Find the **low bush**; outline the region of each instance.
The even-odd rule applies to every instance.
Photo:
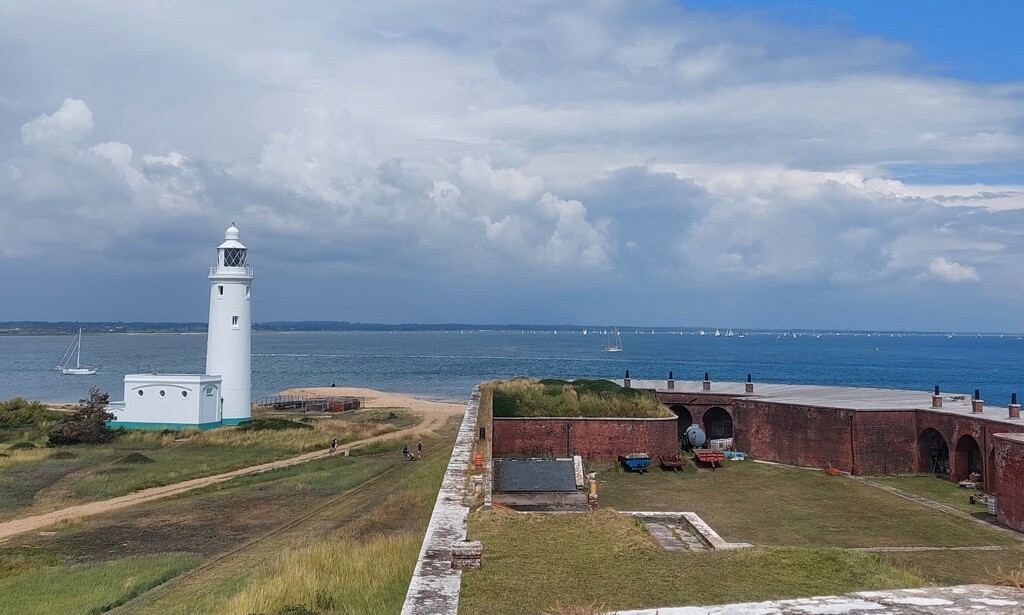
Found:
[[[75,411],[51,430],[48,439],[48,446],[72,445],[77,444],[93,444],[109,442],[118,436],[119,431],[110,428],[107,423],[115,419],[115,415],[107,411],[109,396],[95,387],[90,390],[89,398],[81,400]]]
[[[18,397],[7,401],[0,401],[0,428],[9,428],[36,425],[47,422],[57,421],[67,416],[63,413],[50,410],[44,405],[35,401],[28,401],[23,398]]]
[[[34,443],[26,441],[22,441],[14,444],[7,449],[12,451],[16,450],[23,450],[34,449],[38,448]]]

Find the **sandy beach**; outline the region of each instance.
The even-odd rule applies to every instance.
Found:
[[[406,394],[384,392],[366,388],[346,387],[307,387],[287,389],[278,394],[282,396],[316,397],[323,396],[346,396],[363,398],[363,408],[405,408],[418,412],[448,416],[464,414],[465,408],[465,403],[442,402],[422,399]]]

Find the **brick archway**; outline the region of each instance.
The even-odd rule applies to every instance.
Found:
[[[705,411],[702,418],[705,433],[707,434],[708,439],[716,439],[729,438],[733,437],[733,421],[732,417],[726,409],[717,406],[714,406]]]
[[[918,472],[948,476],[950,469],[950,453],[947,442],[940,432],[933,428],[929,428],[922,431],[918,437]]]
[[[693,422],[692,414],[690,412],[688,408],[680,404],[673,404],[668,407],[673,413],[677,415],[678,419],[677,425],[678,433],[677,437],[681,440],[684,436],[686,430]]]
[[[956,482],[966,480],[972,472],[983,473],[984,464],[984,460],[980,446],[973,436],[964,434],[957,442],[951,470],[951,479]]]

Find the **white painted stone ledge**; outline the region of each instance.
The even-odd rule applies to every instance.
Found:
[[[632,517],[671,520],[677,521],[683,519],[694,530],[696,534],[711,550],[725,550],[747,548],[754,546],[748,543],[733,543],[727,542],[695,513],[691,512],[635,511],[625,511],[621,513]]]
[[[455,543],[466,540],[467,532],[467,519],[469,508],[464,505],[466,472],[472,462],[471,457],[476,434],[480,395],[477,387],[468,405],[436,501],[402,611],[402,615],[456,615],[460,596],[461,570],[452,568],[452,550]]]
[[[669,607],[611,612],[607,615],[863,615],[920,615],[924,613],[973,613],[989,615],[1001,615],[1020,614],[1024,608],[1024,590],[1008,587],[981,585],[966,585],[962,586],[856,592],[838,596],[828,596],[748,603],[708,606]]]

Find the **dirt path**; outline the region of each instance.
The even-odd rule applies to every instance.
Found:
[[[230,480],[237,477],[295,465],[323,457],[326,451],[318,450],[293,457],[239,469],[229,472],[148,489],[111,499],[73,506],[51,512],[0,523],[0,543],[15,535],[44,528],[62,521],[95,515],[175,495],[205,486]],[[405,395],[381,392],[369,389],[334,387],[324,388],[290,389],[282,395],[322,395],[329,394],[362,397],[364,402],[363,408],[407,408],[424,417],[418,424],[404,429],[357,441],[346,443],[344,448],[355,448],[379,441],[401,437],[415,438],[438,429],[452,416],[461,415],[465,409],[461,404],[424,400]]]

